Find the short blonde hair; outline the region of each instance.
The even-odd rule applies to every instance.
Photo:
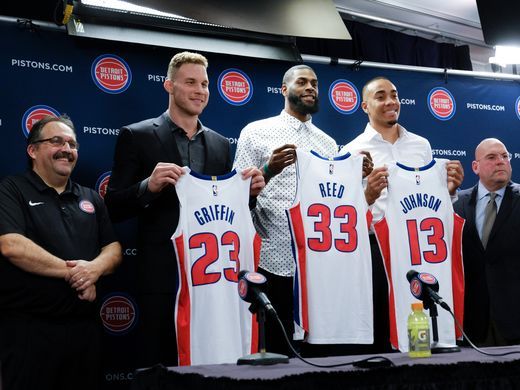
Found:
[[[168,68],[167,74],[167,78],[171,80],[175,77],[176,72],[182,65],[187,63],[194,64],[203,65],[206,69],[208,66],[208,60],[202,55],[198,53],[189,52],[185,51],[175,54],[170,61]]]

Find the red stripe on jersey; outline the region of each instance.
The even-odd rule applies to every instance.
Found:
[[[379,246],[382,256],[386,272],[389,289],[389,307],[390,329],[390,340],[392,347],[398,350],[398,335],[396,319],[396,310],[394,296],[394,291],[391,266],[390,243],[388,224],[385,218],[375,224],[374,228]]]
[[[299,273],[299,284],[300,290],[299,292],[301,305],[300,310],[300,318],[301,322],[300,326],[307,332],[309,331],[308,308],[307,274],[306,265],[306,241],[300,205],[299,203],[288,210],[292,229],[294,242],[296,243],[295,254],[298,265]]]
[[[177,343],[180,366],[191,365],[191,338],[190,331],[191,311],[190,296],[186,272],[185,271],[186,254],[184,246],[184,238],[182,233],[179,237],[175,238],[175,247],[177,256],[179,271],[179,288],[177,310]]]
[[[251,349],[251,354],[258,352],[259,345],[258,336],[258,327],[257,316],[255,313],[252,318],[252,326]],[[257,271],[260,259],[261,243],[262,243],[261,238],[256,232],[253,242],[254,271]]]
[[[366,216],[367,226],[367,227],[369,231],[373,220],[373,216],[370,210],[367,210]]]
[[[452,277],[453,299],[453,309],[455,317],[462,327],[463,325],[464,301],[464,273],[462,257],[462,233],[465,221],[462,217],[455,213],[454,214],[454,222],[452,248]],[[462,331],[455,325],[456,336],[458,339],[462,338]]]

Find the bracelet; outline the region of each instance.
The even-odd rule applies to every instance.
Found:
[[[263,171],[265,176],[270,177],[274,176],[273,175],[271,171],[270,171],[268,167],[268,163],[266,162],[263,167]]]

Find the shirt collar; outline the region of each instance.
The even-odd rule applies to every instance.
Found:
[[[280,114],[280,118],[283,119],[281,120],[295,129],[300,129],[301,125],[305,125],[308,129],[312,123],[312,117],[307,121],[303,122],[288,113],[284,110],[282,110]]]
[[[185,134],[185,130],[183,129],[175,123],[169,115],[167,111],[164,113],[164,117],[169,126],[172,131],[173,132],[180,131],[182,130]],[[197,135],[204,131],[208,131],[207,130],[203,125],[200,120],[197,120],[197,131],[195,135]]]
[[[479,180],[478,185],[477,200],[481,200],[488,195],[491,191],[489,191]],[[506,186],[505,186],[500,189],[496,191],[494,191],[499,197],[503,197],[505,192]]]
[[[376,130],[372,127],[370,123],[367,123],[364,133],[368,139],[376,139],[383,140],[382,135]],[[408,132],[402,125],[398,124],[398,130],[399,134],[398,139],[402,138],[406,138],[408,136]]]
[[[40,176],[33,170],[29,170],[25,175],[28,180],[39,192],[43,192],[51,189],[55,192],[54,188],[48,186]],[[79,197],[79,192],[73,182],[69,178],[65,189],[62,194],[70,192]]]

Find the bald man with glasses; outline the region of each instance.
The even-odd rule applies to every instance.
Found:
[[[479,181],[474,187],[459,192],[458,199],[454,204],[455,211],[466,220],[463,232],[463,253],[465,280],[465,296],[464,329],[470,340],[480,346],[495,346],[520,344],[520,301],[516,298],[520,296],[520,242],[518,234],[520,230],[520,185],[511,182],[512,168],[510,162],[510,155],[505,145],[497,138],[488,138],[479,143],[475,151],[475,159],[472,163],[472,170],[479,177]]]

